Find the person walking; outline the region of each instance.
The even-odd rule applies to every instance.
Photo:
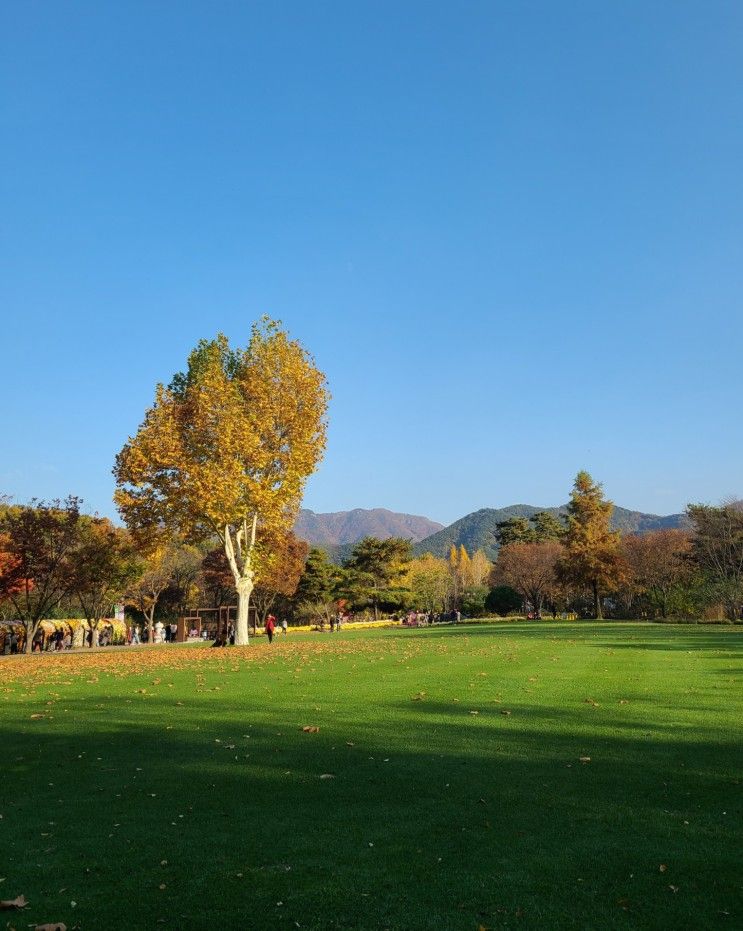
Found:
[[[287,618],[283,618],[281,624],[282,631],[284,635],[287,635],[288,631],[288,623],[286,619]]]
[[[272,643],[275,629],[276,625],[276,621],[273,615],[269,614],[266,620],[265,627],[265,631],[269,641],[269,643]]]

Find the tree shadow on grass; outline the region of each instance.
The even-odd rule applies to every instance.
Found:
[[[496,634],[502,637],[517,636],[522,639],[527,635],[527,643],[531,636],[540,641],[548,634],[559,640],[575,640],[584,646],[618,650],[652,650],[677,652],[688,651],[710,651],[718,656],[722,650],[728,651],[731,657],[743,656],[743,627],[715,627],[713,631],[708,627],[630,622],[589,622],[576,627],[574,623],[557,622],[547,624],[539,622],[513,624],[457,625],[445,628],[394,629],[394,634],[401,637],[448,638],[492,636]],[[614,638],[599,641],[595,638],[608,634]],[[585,636],[590,631],[591,639]]]
[[[546,628],[551,630],[553,625],[546,625],[541,622],[501,622],[496,621],[479,624],[469,624],[465,623],[448,625],[438,625],[415,628],[401,626],[387,629],[386,636],[395,635],[414,638],[419,637],[427,637],[492,636],[496,633],[538,633],[543,635]],[[566,626],[561,628],[557,621],[554,626],[555,630],[567,630]]]
[[[736,640],[731,636],[707,637],[702,635],[688,637],[681,636],[656,640],[642,639],[633,639],[626,641],[606,641],[592,645],[611,650],[633,650],[675,652],[709,652],[711,657],[718,659],[722,655],[729,658],[736,658],[743,657],[743,636],[738,635]]]
[[[102,699],[92,715],[90,700],[65,698],[49,720],[1,723],[3,754],[2,872],[32,901],[31,919],[53,918],[86,927],[157,928],[254,927],[444,929],[488,927],[717,927],[725,910],[733,922],[743,914],[736,864],[741,770],[740,746],[711,726],[681,729],[653,724],[653,742],[637,733],[642,724],[613,709],[598,722],[589,709],[545,709],[523,702],[470,715],[467,707],[425,700],[408,704],[381,701],[373,720],[339,715],[315,733],[302,732],[303,709],[258,707],[247,720],[243,703],[230,699],[124,705],[116,698]]]

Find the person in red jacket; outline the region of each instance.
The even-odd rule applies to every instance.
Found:
[[[274,633],[276,625],[275,617],[271,614],[269,614],[266,620],[265,627],[265,631],[267,635],[270,644],[272,642]]]

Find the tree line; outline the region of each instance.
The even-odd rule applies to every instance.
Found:
[[[716,506],[698,504],[688,506],[689,530],[672,529],[625,535],[610,529],[612,505],[586,471],[577,476],[564,520],[542,511],[531,518],[512,518],[497,525],[498,556],[493,564],[481,550],[470,554],[464,546],[452,546],[447,559],[428,554],[415,558],[409,540],[364,538],[341,565],[335,565],[321,548],[311,548],[290,531],[273,535],[251,595],[259,624],[273,611],[293,623],[330,623],[339,612],[377,618],[413,609],[434,615],[459,610],[468,616],[525,613],[539,619],[545,613],[574,612],[582,616],[636,618],[698,618],[717,608],[731,621],[740,620],[743,609],[743,504],[733,501]],[[124,603],[151,635],[156,619],[172,620],[198,607],[216,609],[235,603],[234,576],[221,542],[216,536],[194,545],[164,529],[143,539],[105,518],[81,513],[79,498],[34,503],[23,505],[0,502],[0,615],[23,623],[28,650],[41,620],[59,617],[83,617],[91,628],[91,646],[97,646],[99,625],[117,603]]]
[[[584,470],[577,475],[564,521],[546,512],[529,519],[515,517],[498,525],[496,533],[500,547],[491,579],[517,591],[530,611],[538,618],[546,608],[553,612],[572,610],[584,616],[639,618],[699,618],[706,612],[720,611],[730,621],[740,620],[743,607],[743,502],[730,500],[719,506],[692,504],[687,507],[688,529],[659,530],[640,534],[625,534],[609,529],[613,504],[603,497],[602,487]]]
[[[395,538],[383,541],[367,538],[356,545],[350,558],[336,567],[321,549],[311,550],[290,611],[328,618],[340,605],[351,611],[394,614],[411,608],[437,615],[460,609],[466,616],[524,614],[540,619],[547,612],[598,618],[686,619],[720,615],[735,622],[743,615],[743,502],[730,501],[718,506],[694,504],[687,507],[688,529],[667,529],[635,534],[611,530],[612,503],[604,498],[602,487],[584,470],[577,475],[564,519],[542,511],[529,518],[515,517],[498,524],[495,533],[499,553],[493,564],[481,549],[470,554],[464,546],[452,546],[447,559],[428,553],[414,559],[410,541]]]
[[[144,625],[151,643],[155,620],[173,620],[199,608],[218,608],[235,604],[234,582],[228,561],[217,538],[193,545],[164,531],[148,538],[145,544],[124,527],[116,526],[107,518],[81,513],[81,499],[73,497],[49,502],[35,501],[23,506],[0,501],[0,620],[19,622],[24,628],[25,651],[30,652],[33,639],[42,620],[80,618],[86,621],[91,631],[90,646],[96,648],[102,620],[111,618],[115,604],[126,605],[131,621]],[[274,543],[270,557],[263,560],[263,574],[253,593],[253,603],[260,623],[281,599],[293,595],[303,571],[309,547],[290,532]]]

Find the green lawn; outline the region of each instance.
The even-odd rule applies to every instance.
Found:
[[[695,928],[743,927],[742,817],[743,629],[562,622],[289,636],[270,647],[263,640],[244,650],[166,647],[100,655],[0,659],[0,899],[24,894],[31,904],[24,913],[2,913],[18,930],[38,921],[64,921],[70,929],[262,929]]]

